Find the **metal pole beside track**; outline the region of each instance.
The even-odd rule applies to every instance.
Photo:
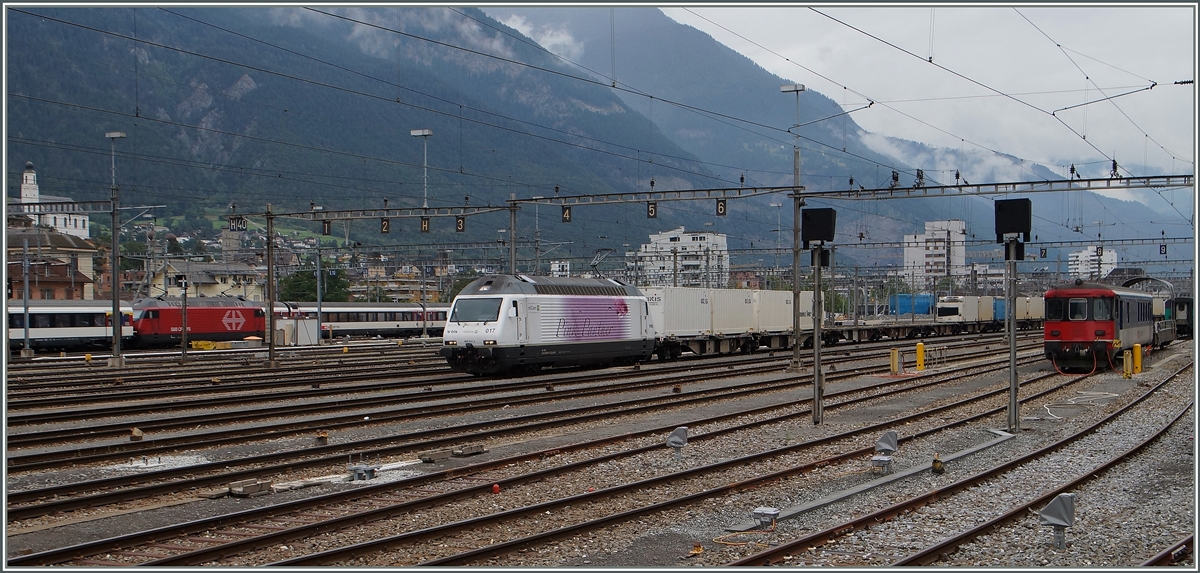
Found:
[[[318,239],[318,247],[316,248],[315,279],[317,310],[317,322],[318,346],[322,345],[324,340],[322,320],[323,314],[323,304],[322,306],[323,293],[322,284],[324,281],[321,264],[321,254],[320,239]]]
[[[1016,262],[1016,255],[1017,239],[1012,239],[1007,244],[1008,259],[1006,263],[1006,304],[1007,334],[1009,346],[1009,379],[1010,385],[1008,415],[1008,433],[1017,433],[1020,429],[1020,421],[1018,401],[1018,384],[1016,366],[1015,314]]]
[[[820,425],[823,421],[823,377],[821,369],[821,328],[823,320],[821,277],[821,261],[824,247],[818,244],[813,250],[814,286],[814,296],[812,309],[814,330],[813,341],[813,395],[812,416],[814,425]]]
[[[186,362],[187,358],[188,337],[187,334],[188,329],[187,322],[187,302],[188,292],[190,285],[185,274],[184,274],[182,298],[181,323],[181,364]]]
[[[793,332],[792,341],[793,356],[791,362],[787,368],[786,372],[798,372],[802,370],[800,354],[800,286],[799,282],[800,260],[800,224],[802,200],[799,194],[799,189],[798,185],[792,194],[794,208],[792,280],[793,284],[792,293]],[[799,173],[798,160],[798,150],[796,154],[797,162],[796,173]]]
[[[509,250],[510,274],[514,275],[517,273],[516,258],[516,244],[517,238],[516,234],[517,216],[517,203],[511,201],[510,214],[509,239],[510,239]],[[516,193],[511,193],[509,198],[515,201],[516,197]]]
[[[267,312],[268,368],[278,368],[275,356],[275,331],[274,308],[275,290],[274,275],[273,221],[272,204],[267,203],[267,243],[266,247],[267,259],[267,303],[266,308]]]
[[[23,279],[24,327],[24,346],[21,353],[22,358],[33,358],[33,351],[31,347],[30,330],[30,312],[29,308],[30,300],[29,292],[30,284],[29,280],[30,268],[28,244],[28,237],[23,237],[23,257],[22,261]]]
[[[109,360],[109,366],[120,368],[125,365],[121,349],[121,337],[123,322],[119,307],[119,289],[120,285],[119,272],[119,248],[120,242],[119,235],[120,231],[119,214],[119,188],[116,183],[115,176],[115,138],[125,138],[126,134],[122,132],[109,132],[104,135],[110,139],[110,150],[112,181],[110,190],[111,196],[112,241],[110,261],[112,296],[112,356]]]

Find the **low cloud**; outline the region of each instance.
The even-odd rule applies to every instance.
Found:
[[[584,45],[575,39],[563,25],[551,25],[535,26],[529,23],[523,16],[513,15],[500,21],[504,24],[527,36],[552,53],[572,61],[578,61],[584,52]]]

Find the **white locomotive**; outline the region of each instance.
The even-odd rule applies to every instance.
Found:
[[[454,370],[479,375],[511,371],[527,372],[546,367],[573,365],[630,364],[648,359],[655,349],[656,333],[645,298],[637,288],[611,279],[593,279],[514,275],[489,275],[476,280],[465,287],[454,300],[447,318],[440,352]]]

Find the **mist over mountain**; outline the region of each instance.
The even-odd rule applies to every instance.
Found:
[[[662,104],[627,91],[618,93],[632,107],[644,110],[681,147],[714,164],[714,171],[733,181],[739,172],[721,165],[743,166],[748,183],[783,186],[792,182],[790,136],[699,112],[690,108],[710,110],[758,124],[785,128],[796,124],[796,95],[780,92],[780,86],[803,78],[780,78],[696,29],[677,23],[654,8],[488,8],[485,12],[542,42],[547,48],[610,80],[661,99],[676,101],[692,108]],[[899,171],[901,188],[914,185],[916,169],[924,171],[927,185],[953,185],[956,172],[964,182],[995,182],[1065,180],[1069,175],[1006,154],[934,147],[915,141],[867,132],[834,99],[810,89],[800,95],[799,118],[803,164],[803,186],[813,191],[888,187],[892,169]],[[1072,241],[1095,239],[1098,232],[1084,232],[1097,221],[1104,222],[1102,236],[1108,238],[1144,237],[1146,225],[1157,225],[1168,236],[1192,236],[1193,230],[1178,220],[1192,212],[1191,196],[1178,199],[1157,195],[1154,190],[1135,190],[1124,193],[1142,202],[1117,199],[1082,191],[1056,196],[1052,194],[1013,195],[1007,198],[1028,197],[1034,202],[1034,226],[1041,240]],[[810,206],[832,206],[838,209],[838,242],[853,243],[863,234],[876,241],[898,240],[903,233],[919,232],[927,219],[958,218],[966,220],[972,233],[983,239],[992,234],[995,198],[961,197],[952,199],[855,202],[839,201],[809,201]],[[1128,247],[1129,256],[1139,258],[1157,254],[1157,247]],[[896,251],[877,253],[894,262]]]
[[[304,211],[315,205],[338,209],[402,208],[504,205],[505,199],[648,191],[653,179],[655,191],[791,185],[796,95],[779,91],[780,79],[713,39],[650,8],[523,8],[486,11],[461,8],[20,8],[8,9],[8,195],[17,196],[24,163],[34,162],[44,194],[103,201],[109,196],[111,150],[123,205],[164,205],[158,215],[250,213]],[[830,97],[808,90],[799,97],[803,184],[809,190],[850,189],[850,179],[868,188],[886,186],[894,168],[908,187],[920,167],[931,184],[951,183],[954,171],[974,182],[1063,178],[1040,165],[1021,165],[1011,158],[948,150],[865,132]],[[578,206],[571,223],[562,223],[558,207],[523,205],[516,235],[526,241],[538,235],[553,255],[587,259],[597,249],[640,244],[649,234],[681,227],[727,233],[733,249],[772,247],[790,236],[790,204],[783,194],[730,200],[728,217],[716,217],[710,200],[660,203],[658,219],[647,219],[644,204]],[[925,220],[962,217],[981,238],[991,234],[992,202],[985,197],[809,202],[808,206],[838,208],[838,243],[893,241],[921,229]],[[1088,194],[1071,202],[1035,194],[1035,222],[1043,239],[1078,238],[1088,222],[1121,220],[1123,224],[1104,228],[1104,237],[1133,236],[1158,214],[1142,205]],[[367,245],[489,243],[507,239],[508,213],[498,212],[468,217],[466,233],[454,233],[453,219],[435,218],[430,234],[417,233],[415,220],[393,221],[393,234],[380,236],[377,221],[352,222],[344,232]],[[860,265],[896,259],[895,249],[863,249],[845,256]],[[110,147],[105,131],[127,132]],[[409,135],[413,129],[433,130],[428,139]]]

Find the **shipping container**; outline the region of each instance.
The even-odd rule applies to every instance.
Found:
[[[744,289],[708,289],[712,315],[711,333],[715,336],[727,336],[756,332],[759,321],[756,311],[755,296],[756,291]]]
[[[686,287],[646,287],[641,289],[647,300],[651,319],[659,337],[666,338],[674,337],[685,338],[710,335],[712,331],[712,306],[709,289]]]
[[[794,294],[790,291],[757,291],[757,301],[758,329],[761,333],[774,334],[789,332],[793,326],[792,300]],[[799,310],[801,331],[812,330],[812,291],[801,291]]]

